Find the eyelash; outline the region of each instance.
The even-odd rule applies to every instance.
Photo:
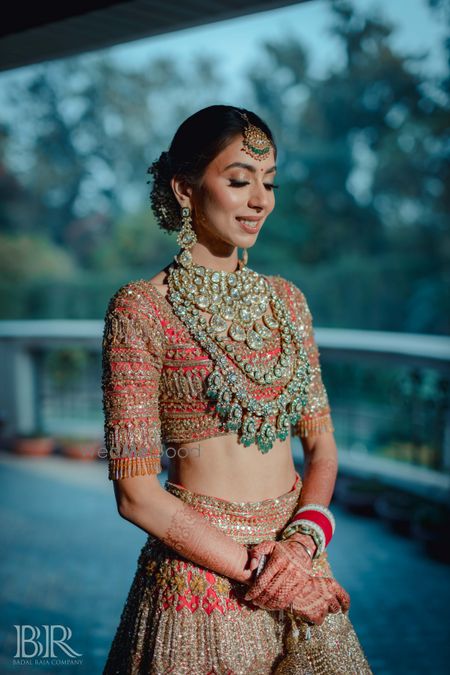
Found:
[[[242,187],[249,184],[249,182],[247,181],[239,181],[230,179],[230,186],[233,187]],[[279,185],[275,184],[264,184],[267,189],[271,190],[280,188],[279,187]]]

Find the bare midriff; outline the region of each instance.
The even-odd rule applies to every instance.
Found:
[[[277,497],[291,490],[295,482],[296,472],[292,456],[290,436],[283,441],[277,440],[268,453],[261,453],[256,444],[246,447],[239,443],[237,434],[232,433],[189,443],[171,443],[165,450],[170,459],[168,480],[192,491],[221,498],[230,501],[258,501]],[[166,296],[168,289],[166,272],[164,270],[149,280],[162,295]]]
[[[256,444],[246,447],[238,443],[236,434],[228,434],[221,437],[216,437],[192,443],[170,444],[170,463],[168,480],[192,491],[232,501],[258,501],[277,497],[291,490],[295,482],[296,472],[292,456],[290,439],[276,441],[270,451],[264,454],[260,452]]]

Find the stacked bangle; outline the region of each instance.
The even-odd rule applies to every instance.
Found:
[[[333,515],[327,507],[319,504],[309,504],[300,508],[286,527],[281,534],[281,539],[286,539],[296,532],[300,532],[311,536],[316,545],[316,549],[313,558],[319,557],[323,552],[330,542],[335,530],[335,520]]]
[[[314,557],[314,556],[312,552],[306,544],[296,539],[295,542],[296,543],[300,544],[301,546],[305,548],[310,558],[313,559]]]

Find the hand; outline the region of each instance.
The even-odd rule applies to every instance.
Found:
[[[350,597],[346,591],[341,587],[335,579],[327,577],[317,576],[312,576],[299,591],[290,606],[290,608],[295,615],[308,622],[321,625],[329,613],[336,613],[341,610],[344,612],[348,611],[350,604]]]
[[[175,507],[165,533],[160,537],[165,544],[184,557],[195,563],[236,581],[249,584],[253,573],[249,568],[250,558],[248,550],[244,545],[240,544],[214,526],[209,523],[205,517],[188,504],[174,497],[174,503]]]
[[[286,540],[279,541],[273,540],[268,540],[256,545],[249,549],[250,563],[250,569],[252,572],[257,569],[260,560],[263,555],[268,557],[272,552],[275,545],[284,543],[288,541],[296,541],[305,544],[314,556],[317,547],[311,536],[303,533],[296,533]]]
[[[257,565],[256,560],[263,554],[271,556],[259,576],[245,596],[244,600],[250,600],[256,605],[268,610],[285,609],[291,608],[294,613],[309,622],[321,624],[329,612],[347,611],[350,605],[350,598],[346,591],[331,577],[315,575],[312,568],[312,561],[304,548],[298,544],[298,538],[303,535],[296,534],[283,542],[266,541],[253,549],[254,556],[251,565],[252,569]],[[305,555],[299,553],[302,548]]]
[[[274,609],[283,609],[289,605],[294,596],[294,592],[306,582],[308,574],[312,571],[312,561],[304,546],[300,543],[304,535],[297,533],[285,540],[262,542],[250,551],[251,558],[250,569],[257,567],[260,556],[264,554],[269,557],[261,573],[254,582],[244,599],[248,601],[256,601]]]

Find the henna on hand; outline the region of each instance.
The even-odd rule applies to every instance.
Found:
[[[249,554],[253,557],[263,554],[270,555],[261,573],[257,578],[245,596],[245,600],[252,600],[260,596],[264,597],[265,603],[275,601],[283,604],[292,594],[292,587],[302,583],[308,571],[312,570],[312,561],[304,546],[299,544],[302,540],[302,535],[296,533],[285,540],[265,542],[255,547]]]
[[[335,613],[341,610],[344,612],[348,611],[350,604],[350,597],[346,591],[341,587],[335,579],[326,577],[316,576],[309,579],[293,600],[291,604],[291,608],[294,614],[307,621],[320,625],[325,619],[328,613]]]
[[[252,575],[248,565],[250,558],[246,547],[240,544],[213,526],[199,513],[182,501],[174,514],[165,535],[161,537],[164,543],[186,558],[206,568],[243,583],[249,583]]]
[[[329,612],[347,611],[350,604],[350,597],[334,578],[314,574],[311,559],[303,546],[299,546],[300,536],[298,532],[282,542],[264,542],[255,548],[258,554],[269,554],[269,558],[262,571],[244,597],[245,600],[250,601],[257,606],[269,610],[292,609],[293,612],[305,620],[314,623],[321,624]]]

